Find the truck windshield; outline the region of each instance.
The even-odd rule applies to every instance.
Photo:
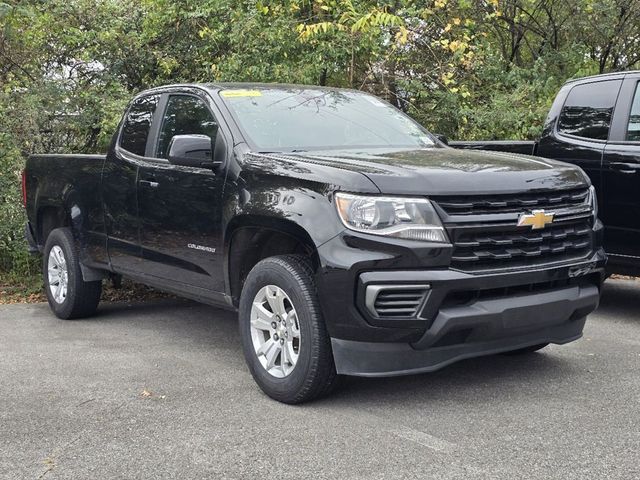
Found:
[[[364,93],[338,90],[278,88],[265,88],[255,89],[235,89],[223,90],[219,93],[229,107],[244,132],[260,151],[292,151],[346,148],[374,148],[393,147],[422,148],[434,146],[434,142],[422,127],[393,107],[373,96]]]

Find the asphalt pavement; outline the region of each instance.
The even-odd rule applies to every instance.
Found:
[[[135,305],[103,304],[95,318],[76,321],[58,321],[44,304],[0,306],[0,478],[14,479],[161,478],[339,479],[420,478],[454,479],[481,478],[514,479],[640,479],[640,281],[607,281],[601,307],[589,318],[583,339],[565,346],[551,346],[536,354],[519,357],[495,356],[461,362],[435,373],[388,379],[349,378],[330,398],[296,407],[279,404],[262,394],[246,369],[240,348],[235,314],[190,302],[167,300]]]

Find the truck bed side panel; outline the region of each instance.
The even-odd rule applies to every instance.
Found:
[[[532,155],[536,154],[536,141],[450,141],[449,145],[455,148],[462,149],[496,151],[520,154]]]
[[[101,193],[101,177],[105,155],[36,155],[29,158],[26,165],[27,209],[28,218],[34,230],[37,243],[41,249],[44,245],[46,232],[43,232],[43,219],[54,212],[62,217],[65,223],[71,225],[84,262],[87,266],[108,264]]]

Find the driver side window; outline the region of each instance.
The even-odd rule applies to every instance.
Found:
[[[183,135],[196,134],[207,135],[214,141],[217,133],[218,127],[217,123],[204,101],[196,97],[188,95],[171,95],[168,100],[166,109],[162,120],[162,124],[159,135],[157,158],[168,158],[170,141],[176,135]]]

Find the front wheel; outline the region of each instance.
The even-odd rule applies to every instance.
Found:
[[[296,255],[282,255],[261,260],[250,272],[246,280],[241,294],[239,314],[240,330],[245,358],[254,380],[267,395],[281,402],[292,404],[302,403],[329,393],[334,386],[337,377],[333,360],[330,341],[319,307],[311,265],[305,257]]]
[[[79,256],[76,249],[71,228],[57,228],[50,233],[46,241],[43,260],[43,275],[46,294],[50,307],[56,316],[62,319],[70,319],[86,317],[95,313],[100,299],[101,291],[101,281],[95,281],[87,282],[83,279],[79,261]]]

